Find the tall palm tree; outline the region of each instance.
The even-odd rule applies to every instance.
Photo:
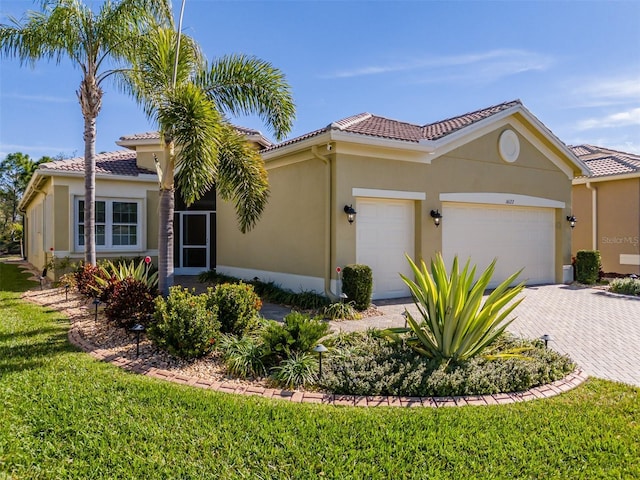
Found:
[[[101,109],[103,94],[102,85],[111,75],[120,71],[114,64],[124,59],[131,51],[130,43],[152,25],[172,26],[171,0],[124,0],[118,1],[106,0],[96,13],[79,0],[44,0],[41,12],[27,11],[25,22],[13,18],[11,25],[0,25],[0,53],[23,61],[32,63],[39,59],[55,60],[58,64],[63,58],[68,58],[83,74],[77,94],[84,119],[85,167],[84,233],[85,262],[96,265],[95,239],[95,160],[96,120]]]
[[[295,109],[290,89],[282,73],[268,63],[254,57],[239,55],[226,56],[207,64],[197,45],[190,37],[182,35],[181,41],[174,29],[156,29],[144,37],[144,43],[136,48],[138,57],[129,77],[129,88],[159,129],[164,149],[163,155],[156,162],[159,179],[160,198],[159,221],[159,289],[165,296],[173,282],[173,227],[174,193],[176,186],[188,206],[214,186],[222,199],[234,201],[240,229],[245,232],[254,226],[265,207],[269,192],[266,170],[261,156],[228,121],[224,114],[258,114],[279,140],[291,130]]]

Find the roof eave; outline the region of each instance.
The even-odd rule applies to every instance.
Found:
[[[573,185],[578,185],[595,182],[612,181],[625,180],[629,179],[640,178],[640,171],[633,172],[629,172],[625,173],[604,175],[594,176],[585,176],[576,178],[572,180]]]

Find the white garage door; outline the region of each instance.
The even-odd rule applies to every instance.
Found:
[[[411,277],[411,270],[405,257],[405,253],[414,258],[414,202],[405,200],[358,198],[356,205],[357,216],[356,221],[356,262],[370,266],[373,274],[373,298],[377,299],[405,297],[410,295],[409,291],[400,277],[399,272]]]
[[[443,234],[443,257],[450,268],[454,255],[458,255],[459,262],[463,264],[470,257],[472,264],[478,265],[478,272],[483,271],[494,258],[498,259],[491,288],[495,286],[520,268],[525,268],[518,281],[525,280],[530,284],[555,283],[555,216],[553,208],[543,208],[472,204],[444,203],[442,224]]]

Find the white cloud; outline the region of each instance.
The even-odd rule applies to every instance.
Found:
[[[438,56],[408,60],[404,62],[395,62],[384,64],[366,66],[340,71],[328,75],[324,78],[348,78],[400,72],[412,72],[422,70],[431,70],[436,71],[429,74],[430,82],[442,80],[477,78],[479,71],[483,78],[491,80],[523,72],[548,69],[554,62],[553,58],[534,52],[512,49],[501,49],[478,53],[443,56]],[[446,72],[441,71],[446,68]]]
[[[633,109],[618,112],[600,117],[594,117],[580,121],[575,127],[579,130],[584,130],[600,128],[614,128],[635,125],[640,125],[640,108],[631,108]]]

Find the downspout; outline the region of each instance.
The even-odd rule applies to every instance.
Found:
[[[326,233],[324,251],[325,268],[324,279],[324,293],[333,302],[339,300],[339,297],[331,291],[331,276],[332,272],[331,257],[331,227],[332,213],[331,204],[332,178],[331,163],[330,159],[319,154],[316,144],[311,147],[312,154],[315,158],[321,161],[327,166],[326,194],[325,215],[325,229]]]
[[[597,250],[598,248],[597,236],[598,232],[597,223],[597,187],[591,185],[591,182],[586,182],[586,188],[592,191],[592,250]]]

